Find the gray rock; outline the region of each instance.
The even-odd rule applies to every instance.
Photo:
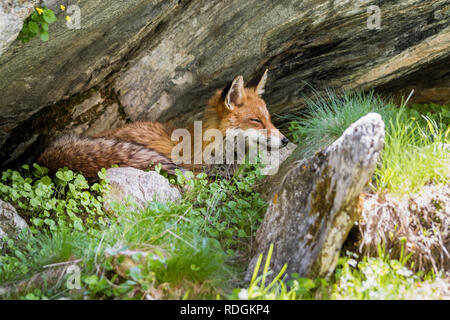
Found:
[[[384,123],[378,114],[370,113],[347,128],[343,135],[329,147],[310,158],[295,162],[290,166],[289,170],[280,170],[281,182],[272,186],[274,193],[265,217],[256,235],[255,248],[256,253],[249,266],[246,278],[250,278],[260,253],[266,255],[271,243],[275,244],[271,262],[271,269],[278,273],[284,264],[288,264],[287,275],[295,272],[304,277],[326,277],[334,270],[342,245],[357,218],[357,201],[359,195],[372,176],[379,154],[384,144]]]
[[[1,200],[0,201],[0,240],[6,236],[10,238],[14,237],[24,228],[28,227],[27,223],[18,214],[15,208],[10,204]]]
[[[278,171],[280,167],[281,164],[293,153],[297,146],[292,143],[290,143],[276,152],[270,152],[270,151],[266,154],[265,167],[262,171],[264,175],[270,176],[271,175],[275,175]]]
[[[0,4],[0,56],[17,37],[22,29],[23,23],[27,17],[32,11],[34,6],[40,1],[38,0],[3,0]]]
[[[181,196],[180,192],[175,188],[171,186],[168,180],[161,175],[154,171],[147,172],[133,168],[111,168],[107,170],[107,178],[109,181],[111,188],[105,206],[108,210],[110,201],[115,201],[122,204],[126,204],[130,196],[136,203],[140,209],[144,209],[148,203],[153,201],[164,202],[173,202],[179,200]]]

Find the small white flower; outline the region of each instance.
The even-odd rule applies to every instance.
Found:
[[[398,270],[397,271],[398,274],[403,276],[405,277],[409,277],[414,273],[406,268],[402,268]]]
[[[377,287],[377,281],[372,277],[368,277],[367,280],[363,281],[362,284],[362,291],[369,290]]]
[[[242,300],[248,300],[248,290],[246,289],[241,289],[238,295],[239,299]]]
[[[378,292],[374,291],[370,291],[369,294],[370,298],[378,300],[382,300],[380,294]]]
[[[357,263],[357,261],[353,259],[350,259],[346,262],[352,267],[356,267]]]

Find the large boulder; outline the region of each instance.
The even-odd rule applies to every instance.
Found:
[[[154,171],[147,172],[134,168],[129,167],[125,168],[111,168],[107,170],[107,178],[110,185],[110,190],[104,206],[108,209],[110,206],[110,202],[113,201],[122,204],[127,204],[130,199],[137,205],[139,209],[145,209],[149,202],[155,201],[162,202],[173,202],[178,200],[182,197],[177,188],[171,186],[168,180],[158,173]]]
[[[326,277],[334,270],[340,250],[350,230],[358,218],[358,199],[363,187],[371,180],[380,151],[384,145],[384,123],[378,114],[370,113],[347,128],[343,135],[330,146],[310,158],[291,163],[286,162],[288,169],[280,170],[276,176],[268,178],[278,180],[279,184],[271,184],[273,195],[264,219],[257,233],[254,248],[256,253],[249,266],[247,275],[248,279],[253,272],[259,254],[266,255],[271,244],[275,244],[270,267],[277,273],[287,263],[287,274],[295,272],[304,277]]]
[[[26,44],[12,42],[0,57],[0,102],[0,165],[9,167],[34,159],[48,139],[60,131],[97,132],[102,125],[116,126],[128,120],[169,120],[183,126],[194,118],[200,117],[207,100],[216,89],[222,88],[236,75],[241,74],[251,82],[259,77],[266,68],[270,69],[265,98],[272,114],[284,116],[304,107],[303,94],[310,95],[313,88],[321,93],[325,88],[372,89],[387,93],[408,94],[411,88],[416,89],[412,100],[441,102],[450,101],[449,79],[450,51],[450,6],[447,0],[420,0],[378,1],[381,25],[374,29],[370,23],[376,11],[367,12],[373,1],[253,0],[246,1],[234,0],[156,1],[138,0],[64,0],[65,5],[77,4],[81,11],[81,29],[68,29],[58,1],[43,1],[47,6],[55,10],[59,20],[50,26],[50,40],[44,43],[37,38]],[[0,38],[17,34],[17,27],[0,28]],[[283,117],[274,117],[275,124],[281,124]],[[102,101],[97,103],[92,97],[100,97]]]

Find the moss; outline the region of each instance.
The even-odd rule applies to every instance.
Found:
[[[326,215],[330,213],[332,209],[336,192],[335,188],[332,188],[331,183],[331,177],[329,172],[329,168],[327,165],[323,170],[320,177],[317,181],[315,190],[311,193],[311,205],[310,216],[314,214],[319,214],[316,219],[313,225],[311,225],[308,231],[308,234],[312,235],[306,244],[309,246],[313,244],[313,243],[317,244],[321,225]]]

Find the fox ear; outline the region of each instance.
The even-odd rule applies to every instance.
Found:
[[[242,76],[238,76],[234,78],[232,82],[225,87],[222,93],[222,97],[224,100],[225,107],[230,111],[232,111],[235,107],[240,105],[243,101],[245,93],[244,90],[244,83],[243,78]]]
[[[267,79],[268,69],[266,69],[260,80],[258,84],[255,88],[255,92],[259,95],[262,95],[264,93],[264,89]]]

